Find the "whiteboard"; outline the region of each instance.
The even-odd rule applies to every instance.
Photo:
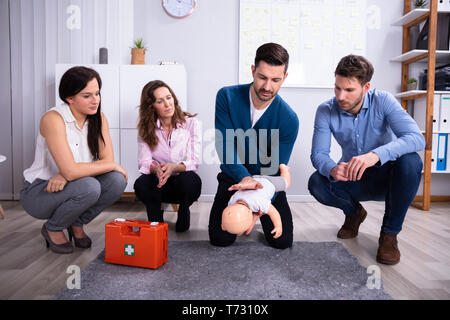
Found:
[[[249,83],[253,81],[251,71],[257,47],[268,42],[275,42],[286,48],[290,56],[288,74],[283,86],[295,87],[334,88],[334,71],[339,60],[350,53],[365,56],[366,48],[366,0],[240,0],[239,71],[239,83]]]

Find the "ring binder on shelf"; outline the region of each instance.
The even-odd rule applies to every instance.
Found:
[[[439,127],[439,131],[443,132],[444,133],[449,133],[450,131],[450,95],[446,94],[444,94],[440,96],[440,115],[439,120],[440,124]]]
[[[446,133],[444,134],[440,134],[438,135],[437,156],[436,170],[439,171],[444,171],[446,170],[447,158],[447,146],[448,134]]]

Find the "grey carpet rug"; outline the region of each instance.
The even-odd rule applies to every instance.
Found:
[[[79,299],[96,300],[109,299],[132,300],[150,299],[169,300],[295,300],[301,299],[328,300],[360,299],[365,300],[382,300],[393,299],[382,289],[369,289],[366,285],[369,275],[364,267],[338,242],[294,242],[292,248],[282,250],[274,249],[261,242],[237,242],[228,247],[214,247],[207,241],[168,241],[168,263],[155,270],[104,263],[104,251],[81,272],[81,289],[64,289],[53,299]]]

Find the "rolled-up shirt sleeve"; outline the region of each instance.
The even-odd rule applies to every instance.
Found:
[[[148,144],[147,144],[139,135],[137,139],[138,143],[138,165],[139,171],[143,174],[150,174],[150,166],[153,160],[151,150]]]

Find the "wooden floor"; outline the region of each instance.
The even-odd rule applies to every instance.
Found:
[[[336,209],[326,207],[318,203],[291,203],[294,225],[294,241],[320,242],[325,241],[339,241],[358,259],[362,266],[379,265],[385,290],[395,299],[450,299],[450,202],[432,203],[429,213],[411,207],[406,217],[403,229],[399,236],[399,246],[402,255],[400,263],[394,266],[387,266],[376,263],[375,258],[378,246],[378,238],[384,210],[384,202],[364,202],[364,206],[368,212],[367,220],[361,225],[358,237],[354,239],[342,240],[336,238],[336,234],[344,219],[343,214]],[[25,213],[18,201],[0,201],[8,217],[4,220],[0,220],[0,299],[50,299],[64,287],[70,274],[66,273],[68,266],[76,265],[83,269],[104,249],[104,224],[118,217],[141,220],[146,220],[145,206],[131,199],[124,199],[106,210],[86,227],[86,232],[93,240],[93,248],[83,250],[76,248],[73,254],[67,255],[54,254],[45,247],[45,243],[40,233],[43,221],[35,219]],[[166,211],[165,218],[169,225],[169,240],[208,240],[207,226],[212,202],[197,202],[191,208],[191,227],[188,232],[180,234],[174,233],[176,213]],[[264,241],[261,227],[259,223],[249,237],[240,237],[238,241]]]

